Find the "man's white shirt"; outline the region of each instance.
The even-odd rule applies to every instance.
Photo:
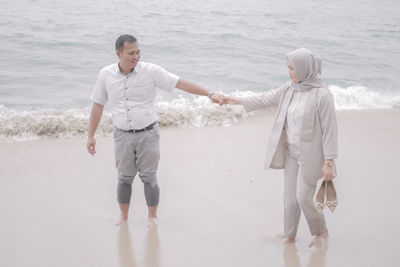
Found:
[[[94,102],[103,105],[107,103],[110,109],[114,126],[123,130],[138,129],[142,129],[154,122],[158,120],[154,103],[156,96],[157,88],[170,92],[174,90],[179,80],[178,76],[167,71],[161,67],[151,63],[139,62],[133,71],[127,75],[122,73],[117,63],[112,64],[105,67],[99,73],[91,98]]]

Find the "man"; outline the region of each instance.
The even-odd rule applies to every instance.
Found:
[[[104,105],[108,103],[111,110],[114,127],[115,157],[118,175],[117,198],[121,212],[121,216],[117,223],[119,225],[128,219],[133,180],[137,173],[144,185],[145,196],[148,209],[149,226],[156,223],[160,192],[157,177],[157,169],[160,156],[159,141],[159,127],[157,123],[158,118],[155,109],[154,102],[156,95],[156,87],[169,92],[177,88],[192,94],[207,96],[215,103],[222,101],[222,95],[210,92],[203,87],[179,77],[154,64],[140,62],[140,51],[139,44],[136,38],[130,35],[121,35],[116,41],[116,53],[120,62],[105,66],[99,73],[95,87],[91,96],[93,102],[89,123],[87,149],[90,154],[94,156],[96,152],[95,147],[96,143],[94,135],[102,115]]]

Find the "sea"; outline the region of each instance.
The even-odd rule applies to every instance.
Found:
[[[122,34],[132,34],[139,40],[142,61],[154,63],[183,78],[200,84],[211,90],[237,96],[248,96],[261,94],[278,87],[289,79],[284,54],[304,46],[322,57],[322,77],[334,96],[337,110],[391,109],[400,107],[400,0],[344,0],[328,1],[306,0],[156,0],[67,0],[0,0],[0,141],[22,141],[44,138],[63,138],[86,135],[91,105],[90,97],[100,68],[119,61],[115,53],[115,39]],[[177,89],[172,93],[160,92],[155,103],[161,126],[196,127],[230,126],[249,117],[240,106],[220,106],[213,104],[205,97],[193,96]],[[110,135],[113,130],[111,117],[107,105],[97,135]]]

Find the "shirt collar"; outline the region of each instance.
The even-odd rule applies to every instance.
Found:
[[[120,67],[120,63],[119,62],[117,63],[116,72],[120,72],[120,73],[125,75]],[[136,66],[137,67],[135,67],[131,69],[131,73],[134,72],[136,72],[137,74],[139,67],[139,61]]]

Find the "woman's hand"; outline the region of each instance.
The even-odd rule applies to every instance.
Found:
[[[322,173],[324,180],[328,181],[334,179],[335,177],[333,169],[333,160],[326,160],[324,164],[322,169]]]
[[[223,104],[240,105],[242,104],[242,102],[240,99],[230,96],[224,96],[222,99],[222,103],[220,103],[220,105]]]

